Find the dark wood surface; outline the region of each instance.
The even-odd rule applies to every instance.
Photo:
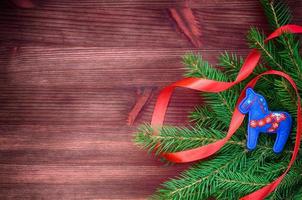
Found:
[[[247,52],[245,34],[250,26],[261,26],[268,30],[258,2],[254,0],[193,0],[186,2],[182,0],[132,0],[88,0],[47,0],[34,2],[34,8],[23,9],[7,1],[0,1],[0,185],[0,199],[144,199],[151,195],[159,184],[188,167],[188,165],[165,166],[134,145],[132,141],[134,132],[139,124],[150,120],[156,96],[161,87],[181,78],[184,71],[181,62],[181,56],[190,51],[199,52],[207,59],[215,64],[217,55],[225,50],[236,52],[244,56]],[[186,116],[201,100],[198,94],[188,90],[178,90],[174,96],[168,112],[167,124],[187,124]],[[169,9],[183,9],[184,5],[190,7],[200,27],[200,47],[197,49],[169,13]],[[132,126],[127,125],[127,116],[146,89],[153,90],[149,100],[138,115]],[[301,22],[302,3],[298,1],[288,1],[294,12],[296,24]]]

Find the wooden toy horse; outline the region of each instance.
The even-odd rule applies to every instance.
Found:
[[[251,150],[255,149],[257,144],[258,138],[260,133],[275,133],[277,134],[273,149],[274,153],[280,153],[283,149],[285,145],[291,130],[292,120],[291,116],[285,112],[279,112],[269,111],[268,108],[267,103],[264,97],[256,93],[253,89],[249,88],[246,91],[246,96],[241,102],[238,107],[239,111],[243,114],[249,113],[248,133],[247,144],[247,149]]]

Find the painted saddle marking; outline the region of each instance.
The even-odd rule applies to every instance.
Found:
[[[246,96],[240,103],[238,107],[239,111],[244,114],[249,114],[248,136],[247,141],[247,148],[251,150],[255,149],[257,145],[258,138],[260,133],[276,133],[277,136],[275,142],[273,149],[274,152],[279,153],[283,150],[291,130],[292,121],[291,117],[288,113],[280,111],[281,112],[275,112],[269,111],[266,101],[263,96],[257,93],[249,87],[246,91]]]
[[[251,120],[249,124],[249,126],[251,126],[253,128],[265,126],[265,125],[269,124],[272,126],[266,131],[271,132],[275,132],[276,130],[279,126],[281,121],[285,120],[286,119],[286,115],[284,113],[278,114],[280,113],[274,113],[272,112],[264,118],[257,120]]]

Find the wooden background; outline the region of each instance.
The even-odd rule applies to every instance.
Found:
[[[193,0],[189,1],[179,0],[55,0],[34,1],[32,8],[25,9],[3,0],[0,3],[0,183],[0,199],[144,199],[153,193],[159,184],[183,170],[187,165],[167,167],[132,144],[133,134],[139,124],[150,120],[156,96],[160,88],[181,78],[184,71],[181,62],[181,56],[189,51],[201,52],[205,58],[215,64],[217,55],[224,50],[229,50],[245,56],[248,50],[245,40],[245,35],[250,26],[260,26],[267,30],[267,26],[257,0]],[[193,109],[194,105],[201,103],[198,93],[182,90],[175,94],[168,112],[167,124],[185,124],[187,113]],[[185,6],[191,8],[199,24],[200,36],[195,37],[200,43],[198,49],[171,15],[171,8],[182,14]],[[142,94],[152,91],[149,99],[132,126],[127,125],[127,117],[136,103],[142,99]],[[302,1],[289,1],[295,17],[294,22],[301,24]],[[183,19],[186,26],[191,23]]]

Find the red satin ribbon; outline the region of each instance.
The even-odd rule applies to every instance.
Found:
[[[301,120],[301,105],[299,93],[295,83],[291,77],[283,72],[274,70],[270,70],[259,75],[250,81],[242,92],[237,102],[226,137],[213,143],[193,149],[172,153],[165,153],[161,155],[168,160],[175,163],[181,163],[190,162],[206,158],[212,155],[221,149],[241,125],[244,119],[244,115],[239,112],[237,108],[239,102],[244,98],[246,87],[254,87],[258,80],[265,75],[275,75],[280,76],[288,80],[296,92],[298,105],[297,106],[297,128],[296,139],[293,153],[287,169],[284,173],[273,182],[254,192],[240,199],[243,200],[259,200],[263,199],[271,193],[279,184],[290,169],[296,158],[300,145],[302,121]],[[208,92],[217,93],[228,89],[247,78],[253,71],[260,59],[261,55],[259,51],[254,48],[247,57],[234,82],[222,82],[200,78],[186,78],[176,82],[164,88],[159,95],[153,113],[151,124],[154,129],[156,135],[158,132],[158,128],[162,126],[166,112],[172,93],[176,87],[182,87],[204,92]],[[302,33],[302,26],[292,25],[286,25],[279,28],[266,38],[265,42],[280,36],[283,32]]]

